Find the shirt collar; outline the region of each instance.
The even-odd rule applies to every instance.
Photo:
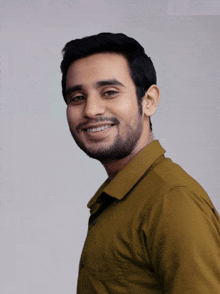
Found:
[[[116,176],[111,182],[107,179],[101,186],[96,193],[91,199],[88,204],[88,208],[92,208],[98,201],[100,197],[103,192],[106,194],[119,200],[121,200],[131,189],[143,175],[158,158],[166,152],[161,146],[158,140],[154,140],[145,147],[125,166]]]

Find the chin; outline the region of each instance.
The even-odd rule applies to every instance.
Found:
[[[79,146],[88,156],[94,159],[96,159],[102,162],[104,162],[114,160],[119,160],[128,156],[133,150],[133,148],[127,148],[127,146],[124,148],[115,148],[118,147],[113,145],[108,148],[104,149],[104,148],[97,149],[97,150],[85,148],[85,146]]]

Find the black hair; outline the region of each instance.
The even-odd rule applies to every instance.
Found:
[[[143,47],[134,39],[125,35],[121,33],[101,33],[99,34],[90,36],[80,39],[76,39],[71,41],[67,43],[62,51],[63,55],[63,59],[61,63],[62,81],[62,92],[65,102],[67,102],[66,97],[66,78],[68,69],[72,62],[85,57],[98,53],[117,53],[123,55],[127,59],[130,71],[131,77],[136,87],[136,91],[138,102],[139,110],[142,114],[142,99],[149,87],[157,82],[156,73],[153,63],[150,58],[146,54]],[[152,131],[152,125],[150,120],[150,127]]]

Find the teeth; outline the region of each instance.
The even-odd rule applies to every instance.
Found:
[[[98,132],[108,128],[112,126],[111,125],[108,125],[100,127],[96,128],[92,128],[86,130],[89,132]]]

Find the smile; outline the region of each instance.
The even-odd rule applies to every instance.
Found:
[[[103,126],[95,128],[89,128],[85,129],[85,131],[94,133],[95,132],[99,132],[104,130],[105,129],[112,127],[112,125],[106,125],[104,126]]]

